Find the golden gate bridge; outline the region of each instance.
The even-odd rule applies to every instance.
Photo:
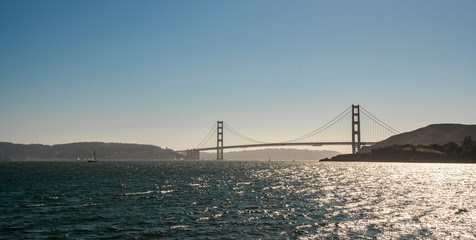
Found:
[[[216,150],[217,154],[216,160],[224,160],[224,149],[249,148],[280,146],[313,146],[336,145],[351,145],[353,154],[358,153],[362,146],[367,146],[372,145],[391,136],[400,133],[387,124],[359,105],[352,105],[324,125],[302,136],[285,141],[279,142],[267,142],[254,139],[243,134],[233,128],[223,121],[218,121],[212,127],[208,133],[198,145],[194,149],[180,150],[177,152],[185,153],[186,159],[200,159],[200,151],[205,151]],[[347,116],[351,117],[350,125],[345,124],[350,127],[351,141],[340,141],[318,140],[312,140],[317,136],[324,135],[325,132],[341,123]],[[248,142],[244,144],[238,144],[224,145],[224,130],[234,136]],[[214,136],[216,136],[216,146],[206,146],[210,143]],[[367,131],[363,135],[363,128]]]

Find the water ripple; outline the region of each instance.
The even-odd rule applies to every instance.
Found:
[[[151,162],[107,162],[94,164],[64,162],[22,163],[18,162],[0,163],[0,229],[2,238],[121,238],[228,239],[318,239],[327,238],[350,239],[358,238],[383,239],[476,239],[476,165],[440,164],[354,163],[280,162]]]

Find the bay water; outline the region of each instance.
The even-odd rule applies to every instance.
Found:
[[[476,165],[468,164],[374,163],[340,163],[308,161],[285,162],[251,161],[104,161],[93,163],[78,161],[0,162],[0,239],[162,239],[388,239],[476,239]]]

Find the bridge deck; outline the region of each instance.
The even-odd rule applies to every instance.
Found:
[[[352,142],[304,142],[300,143],[271,143],[255,144],[241,145],[237,145],[223,146],[223,149],[244,148],[262,147],[279,146],[313,146],[334,145],[352,145]],[[204,151],[213,150],[217,150],[217,147],[211,147],[207,148],[200,148],[194,149],[192,150]],[[362,142],[359,144],[364,145],[371,145],[377,143],[375,142]],[[188,150],[186,150],[180,150],[176,152],[184,152]]]

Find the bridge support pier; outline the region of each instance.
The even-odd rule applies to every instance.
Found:
[[[352,153],[355,154],[359,152],[361,147],[361,141],[360,122],[360,106],[358,105],[352,105]]]
[[[186,154],[186,159],[191,160],[199,160],[200,156],[200,153],[198,149],[187,149]]]
[[[218,121],[217,124],[217,160],[221,160],[225,159],[223,157],[223,121]]]

